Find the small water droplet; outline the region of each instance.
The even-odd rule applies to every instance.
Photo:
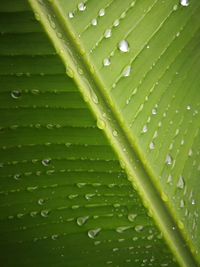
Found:
[[[42,210],[41,212],[41,216],[44,217],[48,217],[49,213],[49,210]]]
[[[68,16],[70,19],[74,18],[74,13],[73,12],[69,12],[68,15]]]
[[[82,217],[78,217],[77,220],[77,224],[80,226],[84,225],[89,218],[89,216],[86,216]]]
[[[86,6],[85,3],[82,2],[78,4],[78,10],[82,12],[86,10]]]
[[[156,115],[157,113],[157,108],[153,108],[152,111],[152,115]]]
[[[58,239],[58,235],[56,234],[55,234],[51,236],[52,240],[54,240]]]
[[[93,239],[98,235],[101,230],[101,228],[96,228],[98,229],[92,229],[88,231],[88,237]]]
[[[105,58],[103,61],[103,65],[105,66],[109,66],[111,63],[110,59],[109,58]]]
[[[137,216],[137,214],[130,213],[129,215],[128,213],[128,220],[131,222],[133,222]]]
[[[44,199],[40,198],[38,201],[39,206],[40,205],[43,205],[45,203]]]
[[[116,137],[118,136],[118,132],[115,130],[113,130],[113,136]]]
[[[103,129],[105,129],[106,125],[105,121],[101,119],[98,119],[97,122],[97,127],[102,130]]]
[[[121,52],[125,53],[129,51],[129,45],[127,41],[126,40],[122,40],[118,45],[118,47]]]
[[[104,37],[106,38],[110,38],[112,34],[112,33],[111,29],[107,29],[104,33]]]
[[[150,150],[154,150],[155,149],[155,145],[154,142],[151,142],[149,145]]]
[[[91,24],[91,25],[96,26],[97,26],[97,22],[98,23],[96,18],[94,19],[92,19]]]
[[[180,0],[180,4],[185,7],[188,6],[189,6],[189,0]]]
[[[19,99],[20,98],[22,93],[21,92],[20,90],[13,90],[11,93],[11,97],[15,99]]]
[[[172,156],[168,154],[166,158],[166,163],[167,165],[171,165],[173,161],[173,160]]]
[[[142,231],[144,227],[142,225],[138,225],[136,226],[135,227],[135,231],[138,232]]]
[[[51,159],[43,159],[42,161],[42,165],[46,167],[47,165],[48,167],[51,162]]]
[[[173,6],[173,10],[176,11],[178,9],[178,5],[176,4]]]
[[[146,133],[148,130],[147,125],[144,125],[142,131],[144,133]]]
[[[127,66],[123,69],[122,74],[125,78],[126,77],[130,76],[131,72],[131,66]]]
[[[15,174],[13,175],[15,176],[13,176],[15,180],[19,180],[21,178],[21,174],[17,174],[19,173]]]
[[[183,189],[185,184],[183,176],[180,176],[178,181],[177,186],[178,188]]]
[[[114,27],[117,27],[118,26],[120,22],[119,23],[119,19],[116,19],[113,24]]]
[[[100,9],[99,12],[99,16],[101,17],[105,15],[105,9]]]
[[[192,149],[189,149],[188,156],[191,157],[193,153]]]
[[[131,228],[131,226],[121,226],[116,228],[116,232],[121,233],[122,233],[127,230]]]

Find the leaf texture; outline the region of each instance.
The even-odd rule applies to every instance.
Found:
[[[174,260],[152,219],[148,214],[136,192],[133,188],[104,135],[96,126],[96,121],[82,99],[78,90],[72,79],[66,76],[64,67],[26,2],[17,0],[1,2],[0,7],[0,58],[0,180],[0,261],[2,267],[17,266],[67,266],[71,267],[86,266],[168,266],[176,267]]]
[[[199,178],[199,106],[200,102],[199,85],[199,32],[200,23],[199,18],[200,4],[198,0],[188,1],[158,1],[154,0],[132,1],[112,1],[107,0],[99,1],[69,1],[65,0],[48,2],[44,1],[35,2],[30,0],[36,16],[40,20],[65,64],[68,75],[73,76],[86,101],[88,101],[100,124],[111,142],[128,174],[131,181],[140,193],[173,251],[182,266],[197,266],[200,261],[199,254],[200,243],[199,234]]]

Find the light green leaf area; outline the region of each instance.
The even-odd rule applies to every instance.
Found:
[[[187,1],[169,0],[164,1],[152,0],[134,0],[70,1],[64,0],[56,1],[38,1],[30,0],[31,5],[35,12],[36,19],[40,20],[51,39],[57,52],[61,57],[66,67],[67,74],[74,78],[85,99],[89,104],[97,118],[99,128],[103,128],[125,169],[130,180],[140,193],[141,197],[149,209],[181,265],[186,266],[197,266],[196,260],[200,263],[200,248],[199,207],[200,198],[199,189],[200,185],[199,178],[200,165],[199,147],[200,143],[199,130],[200,80],[199,76],[200,66],[200,48],[199,44],[200,36],[200,2],[196,0]]]
[[[1,1],[0,8],[0,158],[0,263],[1,267],[20,266],[66,266],[70,267],[101,266],[165,266],[176,267],[173,257],[138,196],[121,167],[115,155],[102,132],[97,128],[95,119],[82,99],[78,90],[72,79],[66,76],[63,64],[25,1]]]

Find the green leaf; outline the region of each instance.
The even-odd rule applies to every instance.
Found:
[[[199,110],[200,98],[199,89],[199,32],[200,23],[199,18],[200,4],[199,0],[183,1],[172,0],[166,1],[147,0],[139,1],[89,1],[84,2],[63,0],[59,1],[30,1],[36,17],[40,20],[51,39],[57,52],[61,57],[65,65],[67,73],[74,78],[85,99],[89,104],[97,118],[97,124],[103,129],[127,172],[130,180],[141,195],[175,255],[182,266],[197,266],[200,261],[200,234],[198,217],[199,213],[199,178]]]
[[[82,99],[78,90],[72,79],[66,76],[64,67],[26,2],[18,1],[5,1],[0,4],[0,58],[0,180],[0,258],[1,266],[67,266],[71,267],[86,266],[158,266],[177,266],[162,237],[131,184],[102,132],[97,128],[95,120]],[[104,126],[99,122],[99,127]]]

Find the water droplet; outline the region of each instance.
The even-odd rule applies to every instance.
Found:
[[[157,114],[157,110],[158,109],[154,108],[152,110],[152,115],[156,115]]]
[[[77,224],[80,226],[84,225],[89,218],[89,216],[86,216],[82,217],[78,217],[77,220]]]
[[[180,4],[185,7],[188,6],[189,6],[189,0],[180,0]]]
[[[154,150],[155,149],[155,145],[154,142],[151,142],[149,145],[150,150]]]
[[[13,90],[11,93],[11,97],[15,99],[19,99],[21,96],[21,91],[19,90]]]
[[[69,12],[68,15],[68,16],[70,19],[74,18],[74,13],[73,12]]]
[[[42,165],[46,167],[47,165],[48,167],[51,162],[51,159],[43,159],[42,161]]]
[[[178,5],[174,5],[173,8],[174,12],[175,11],[178,9]]]
[[[118,47],[121,52],[125,53],[129,51],[129,45],[127,41],[126,40],[122,40],[118,45]]]
[[[183,176],[180,176],[178,181],[177,186],[178,188],[183,189],[185,184]]]
[[[193,153],[192,149],[189,149],[188,156],[190,156],[191,157]]]
[[[100,9],[99,14],[100,18],[101,17],[105,15],[105,10],[104,9]]]
[[[103,61],[103,65],[105,66],[109,66],[111,63],[110,59],[109,58],[105,58]]]
[[[168,154],[166,158],[166,163],[167,165],[171,165],[173,161],[173,160],[171,156],[171,155]]]
[[[117,27],[119,24],[120,23],[118,19],[116,19],[113,24],[114,27]]]
[[[181,199],[180,204],[180,208],[184,208],[185,204],[183,199]]]
[[[104,34],[105,39],[106,38],[110,38],[112,34],[112,33],[111,29],[107,29]]]
[[[105,129],[106,125],[105,121],[101,119],[98,119],[97,122],[97,127],[102,130],[103,129]]]
[[[41,212],[41,216],[44,217],[48,217],[49,213],[49,210],[42,210]]]
[[[122,74],[125,78],[126,77],[130,76],[131,72],[131,66],[126,66],[123,70]]]
[[[101,230],[101,228],[96,228],[98,229],[92,229],[88,231],[88,237],[93,239],[98,235]]]
[[[113,136],[116,137],[118,136],[118,133],[115,129],[113,132]]]
[[[133,222],[137,216],[137,214],[136,214],[130,213],[132,214],[128,214],[128,220],[131,222]]]
[[[82,12],[86,10],[86,6],[85,3],[82,2],[78,4],[78,10]]]
[[[144,125],[143,129],[142,130],[143,133],[146,133],[148,130],[147,125]]]
[[[21,174],[14,174],[14,176],[13,176],[15,180],[19,180],[21,178]]]
[[[121,233],[122,233],[127,230],[131,228],[133,226],[121,226],[116,228],[116,232]]]
[[[91,23],[93,26],[97,26],[97,22],[98,24],[97,19],[92,19]]]
[[[142,225],[138,225],[136,226],[135,227],[135,231],[138,232],[142,231],[144,227]]]
[[[38,201],[39,206],[40,205],[43,205],[45,203],[44,199],[40,198]]]
[[[52,240],[55,240],[59,237],[57,236],[59,235],[55,234],[51,236]]]

